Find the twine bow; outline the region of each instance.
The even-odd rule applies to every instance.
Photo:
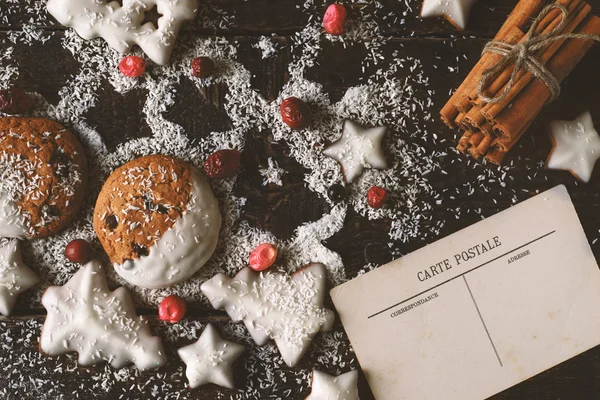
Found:
[[[494,66],[484,71],[478,86],[478,97],[482,100],[489,103],[497,103],[505,99],[515,84],[517,73],[522,69],[532,73],[535,77],[543,82],[550,90],[549,103],[558,97],[561,89],[560,84],[556,78],[538,59],[535,55],[535,51],[550,45],[554,42],[566,39],[593,40],[600,43],[600,36],[589,34],[579,34],[575,33],[561,34],[566,23],[569,13],[567,9],[558,3],[554,3],[544,8],[532,24],[527,34],[527,39],[521,43],[511,44],[499,41],[492,41],[486,44],[482,54],[489,52],[503,55],[502,59]],[[493,97],[484,96],[484,91],[488,84],[488,81],[511,64],[515,64],[509,81],[502,92]],[[556,27],[546,34],[540,34],[536,32],[538,26],[542,19],[554,9],[558,9],[561,13],[561,21]]]

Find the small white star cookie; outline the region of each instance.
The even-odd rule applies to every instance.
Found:
[[[312,389],[311,393],[305,400],[359,400],[357,384],[358,378],[358,371],[354,370],[336,377],[324,373],[317,370],[313,370],[312,385]]]
[[[444,16],[450,23],[460,30],[464,30],[465,28],[470,14],[471,8],[477,0],[424,0],[421,12],[421,17],[423,18]]]
[[[547,168],[552,169],[566,170],[571,172],[575,177],[584,182],[589,182],[596,162],[600,157],[600,137],[594,127],[591,115],[589,111],[583,113],[572,121],[555,121],[551,122],[550,127],[551,139],[554,144],[546,164]]]
[[[20,250],[18,241],[14,240],[0,247],[0,315],[9,316],[17,300],[17,296],[24,291],[39,283],[39,279],[35,273],[24,264]]]
[[[349,120],[345,120],[343,126],[341,138],[332,144],[323,151],[323,154],[334,159],[340,163],[346,183],[351,183],[355,179],[363,172],[364,168],[384,169],[388,167],[381,146],[387,127],[383,127],[365,128]]]
[[[232,365],[244,351],[244,346],[239,344],[222,339],[213,325],[208,324],[203,332],[197,342],[179,349],[178,353],[180,357],[186,365],[186,375],[189,381],[189,387],[193,389],[206,384],[211,383],[231,389],[235,388],[234,383]]]

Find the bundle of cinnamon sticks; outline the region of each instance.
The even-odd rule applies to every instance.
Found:
[[[457,149],[478,159],[482,157],[495,164],[500,164],[505,155],[516,143],[526,131],[551,96],[551,92],[546,84],[524,69],[519,70],[508,87],[515,65],[509,65],[485,81],[483,96],[493,99],[510,87],[501,101],[489,103],[479,98],[478,87],[484,73],[503,59],[499,54],[487,52],[482,57],[441,111],[441,120],[450,127],[459,127],[464,132],[458,143]],[[562,39],[551,43],[535,52],[535,56],[559,82],[563,81],[593,45],[593,40]],[[529,39],[528,27],[546,4],[544,0],[521,0],[497,34],[494,40],[512,44],[521,43]],[[567,9],[568,14],[562,28],[562,33],[600,34],[600,18],[590,14],[591,6],[582,0],[560,0],[556,1]],[[559,27],[564,16],[560,10],[554,8],[540,20],[535,30],[536,34],[545,34]]]

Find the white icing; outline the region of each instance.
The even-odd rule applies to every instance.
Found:
[[[260,346],[266,344],[269,339],[274,339],[283,359],[292,368],[302,357],[317,332],[330,330],[334,320],[333,311],[323,308],[326,277],[326,267],[322,264],[312,264],[290,276],[286,274],[271,272],[258,274],[249,268],[244,268],[232,279],[223,274],[218,274],[202,285],[201,290],[216,309],[224,309],[234,322],[243,321],[256,344]]]
[[[381,146],[387,127],[383,127],[365,128],[349,120],[345,120],[343,126],[341,138],[332,144],[323,151],[323,154],[334,159],[340,163],[346,182],[350,183],[361,174],[365,168],[386,169],[387,165]]]
[[[477,0],[424,0],[421,12],[421,18],[445,16],[453,25],[462,30],[466,29],[465,28],[470,14],[471,8]]]
[[[553,169],[568,170],[583,182],[589,182],[596,162],[600,157],[600,137],[593,124],[591,115],[588,110],[572,121],[552,121],[550,125],[550,132],[554,141],[554,147],[547,162],[547,168]]]
[[[217,245],[221,223],[221,218],[218,202],[207,182],[199,171],[192,167],[192,189],[190,195],[190,200],[186,210],[183,214],[167,232],[150,247],[148,256],[143,256],[131,261],[114,265],[116,272],[127,281],[135,285],[152,289],[170,286],[188,279],[206,263],[213,253]]]
[[[0,191],[0,237],[21,238],[27,237],[30,231],[26,219],[21,215],[17,206],[6,193]]]
[[[199,341],[179,349],[178,353],[180,357],[186,365],[186,373],[189,383],[189,387],[193,389],[206,384],[211,383],[231,389],[235,389],[232,365],[244,351],[244,346],[239,344],[222,339],[213,325],[208,324],[198,340]]]
[[[18,242],[16,239],[0,247],[0,315],[9,316],[17,300],[17,296],[24,291],[39,283],[39,279],[35,273],[24,264],[21,254]]]
[[[133,302],[127,290],[121,287],[112,292],[109,290],[104,270],[98,261],[94,260],[80,268],[64,286],[49,287],[40,300],[48,313],[42,331],[40,346],[42,352],[53,357],[70,352],[78,352],[80,365],[87,366],[106,361],[116,368],[121,368],[133,362],[141,370],[151,369],[166,364],[166,359],[160,338],[151,335],[147,321],[136,315]]]
[[[198,0],[122,0],[122,7],[117,1],[107,2],[96,0],[49,0],[47,4],[48,11],[62,24],[69,27],[73,27],[80,36],[88,40],[98,37],[103,38],[111,47],[122,53],[127,53],[133,45],[138,45],[150,59],[161,65],[168,63],[174,46],[176,37],[183,21],[194,19],[197,11]],[[161,16],[158,20],[158,28],[149,22],[142,25],[145,13],[151,10],[155,6]]]
[[[335,377],[313,369],[312,386],[311,394],[305,400],[359,400],[357,384],[358,378],[358,371],[355,370]]]

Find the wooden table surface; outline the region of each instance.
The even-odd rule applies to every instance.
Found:
[[[333,103],[341,99],[347,89],[363,84],[395,51],[420,60],[430,88],[413,93],[414,97],[431,104],[432,121],[423,121],[429,135],[395,132],[392,138],[415,142],[430,152],[439,152],[435,159],[443,169],[427,177],[430,184],[444,201],[423,213],[433,223],[444,222],[438,235],[422,235],[406,241],[392,240],[388,235],[391,223],[388,218],[369,219],[349,206],[343,227],[323,243],[342,257],[347,278],[352,278],[367,266],[378,266],[421,247],[558,184],[567,185],[597,259],[600,254],[600,244],[594,240],[600,236],[600,172],[597,168],[590,184],[580,184],[568,173],[542,169],[550,147],[546,126],[551,119],[571,119],[589,108],[600,127],[600,80],[598,76],[600,46],[595,45],[565,83],[559,100],[547,106],[520,144],[509,155],[502,170],[480,165],[452,151],[458,133],[441,125],[436,114],[476,61],[484,43],[492,38],[517,0],[481,0],[474,6],[467,31],[459,32],[443,19],[419,20],[420,0],[383,0],[349,5],[352,20],[373,19],[379,28],[379,35],[388,38],[380,51],[384,56],[379,66],[364,62],[371,50],[360,41],[370,40],[368,31],[345,45],[323,37],[318,60],[304,71],[306,79],[321,84]],[[11,399],[57,398],[88,398],[303,399],[310,391],[308,377],[313,367],[335,374],[359,367],[338,320],[333,332],[318,337],[307,355],[296,368],[288,368],[265,357],[277,350],[262,352],[245,339],[247,353],[236,366],[237,392],[210,385],[194,391],[186,390],[182,364],[174,350],[193,341],[194,337],[172,338],[175,328],[156,320],[156,308],[140,303],[137,311],[149,318],[154,334],[171,337],[165,341],[170,364],[158,370],[141,373],[131,367],[117,372],[103,364],[88,369],[77,366],[75,355],[49,359],[39,354],[36,343],[46,311],[26,294],[20,297],[14,317],[0,319],[0,397]],[[290,76],[289,66],[302,49],[293,48],[295,36],[313,20],[320,20],[328,3],[321,0],[202,0],[196,21],[185,25],[175,52],[183,45],[198,37],[222,37],[237,48],[237,59],[251,74],[251,88],[268,101],[275,101]],[[272,233],[279,240],[289,240],[301,224],[314,221],[333,209],[323,196],[310,190],[303,180],[307,170],[293,157],[286,141],[274,141],[269,128],[247,132],[241,170],[232,193],[247,199],[239,218],[252,226]],[[79,70],[78,61],[61,45],[67,30],[45,13],[43,0],[0,0],[0,49],[19,70],[9,82],[41,95],[52,105],[61,101],[61,90]],[[600,346],[493,397],[494,400],[591,400],[600,398]],[[146,94],[139,90],[119,94],[105,81],[97,91],[99,102],[84,117],[101,134],[109,151],[127,139],[152,136],[142,113]],[[232,123],[225,107],[227,88],[224,84],[213,84],[199,91],[183,82],[177,88],[177,101],[166,109],[165,116],[199,140],[212,131],[226,131]],[[201,301],[190,303],[185,332],[209,321],[228,332],[233,329],[226,315]],[[286,171],[282,185],[264,185],[259,169],[265,167],[270,156]],[[263,59],[256,43],[265,35],[278,45],[274,56]],[[362,400],[373,398],[362,372],[359,387]],[[600,0],[588,0],[596,14],[600,14]],[[327,354],[329,342],[335,343],[333,354]],[[397,75],[410,74],[405,68],[400,68]],[[502,182],[496,178],[506,172]],[[333,309],[329,297],[325,304]]]

